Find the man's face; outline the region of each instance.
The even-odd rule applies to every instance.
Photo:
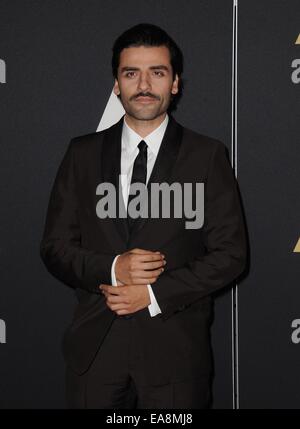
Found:
[[[167,46],[151,47],[141,46],[139,47],[131,47],[123,49],[120,55],[120,61],[118,71],[118,79],[115,80],[114,91],[116,95],[120,95],[121,102],[127,114],[138,120],[152,120],[168,110],[171,99],[171,94],[176,94],[178,91],[178,77],[177,73],[173,82],[172,67],[170,63],[170,54]]]

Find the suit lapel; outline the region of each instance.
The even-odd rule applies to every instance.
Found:
[[[113,218],[113,222],[108,223],[114,225],[118,231],[121,238],[126,244],[130,236],[126,217],[125,219],[118,216],[120,210],[126,213],[123,198],[121,198],[120,205],[118,196],[122,194],[122,190],[118,179],[121,171],[121,142],[123,122],[123,117],[118,122],[111,127],[105,130],[101,159],[102,169],[101,167],[102,175],[100,178],[100,182],[107,182],[111,183],[115,186],[117,199],[116,203],[117,213],[116,211],[117,217]]]
[[[121,171],[121,144],[123,121],[124,115],[116,124],[104,131],[104,138],[101,156],[101,169],[102,173],[99,177],[99,183],[104,182],[108,182],[113,184],[117,192],[117,217],[113,218],[113,222],[108,222],[107,227],[114,225],[123,241],[127,244],[129,240],[133,238],[149,220],[149,218],[142,218],[140,217],[136,219],[132,228],[131,235],[129,232],[127,219],[118,216],[119,210],[126,214],[123,198],[120,199],[120,206],[118,196],[122,194],[121,186],[118,179]],[[169,113],[169,121],[149,180],[147,184],[148,196],[148,207],[150,207],[150,187],[151,183],[155,183],[170,182],[174,167],[179,151],[182,139],[183,128]]]

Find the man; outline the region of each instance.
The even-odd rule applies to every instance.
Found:
[[[119,122],[106,130],[72,139],[58,171],[50,198],[44,234],[41,245],[41,256],[48,270],[65,284],[75,289],[79,302],[72,321],[64,336],[63,349],[66,362],[67,406],[73,408],[209,408],[211,396],[212,355],[210,341],[210,330],[212,307],[212,294],[232,282],[244,269],[246,258],[246,238],[236,182],[222,142],[199,134],[180,125],[169,112],[181,89],[182,55],[176,43],[159,27],[149,24],[140,24],[126,31],[116,41],[113,48],[112,68],[115,80],[114,91],[120,98],[126,112]],[[187,216],[145,217],[133,215],[135,209],[144,207],[148,197],[151,205],[150,193],[141,202],[135,200],[132,184],[141,184],[146,189],[155,184],[204,184],[204,222],[200,228],[187,228]],[[114,184],[116,206],[116,216],[101,217],[99,206],[101,192],[98,185]],[[198,195],[194,189],[191,198],[199,200]],[[171,209],[178,203],[176,193]]]

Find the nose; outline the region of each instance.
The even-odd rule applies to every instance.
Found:
[[[145,92],[151,88],[150,79],[148,73],[141,73],[140,76],[138,84],[138,90],[142,92]]]

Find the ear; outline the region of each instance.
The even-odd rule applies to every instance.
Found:
[[[118,81],[116,78],[115,81],[114,85],[113,90],[116,95],[120,95],[120,91]]]
[[[172,85],[171,92],[173,94],[177,94],[178,92],[179,82],[179,78],[177,73],[175,76],[175,78]]]

